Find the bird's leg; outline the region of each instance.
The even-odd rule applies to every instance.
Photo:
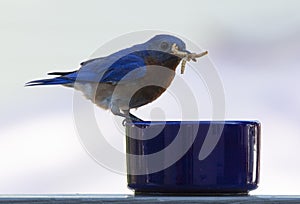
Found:
[[[123,117],[127,119],[131,119],[129,115],[125,113],[123,113],[121,112],[119,107],[114,103],[113,102],[110,106],[110,109],[113,114],[119,116]]]
[[[132,114],[131,114],[129,110],[123,110],[122,109],[123,113],[121,112],[119,107],[114,103],[112,103],[110,107],[111,112],[115,115],[120,116],[125,118],[123,122],[122,123],[125,127],[126,122],[144,122],[144,121]]]

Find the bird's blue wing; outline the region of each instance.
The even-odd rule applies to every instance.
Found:
[[[71,73],[65,76],[66,77],[74,79],[78,82],[82,82],[105,83],[114,83],[132,81],[138,79],[142,77],[146,74],[146,65],[143,58],[132,53],[119,58],[119,60],[117,56],[110,56],[93,60],[90,60],[82,64],[83,65],[77,72]]]
[[[135,80],[140,78],[144,76],[146,73],[146,65],[143,59],[139,56],[133,54],[129,54],[121,58],[111,65],[103,75],[101,82],[115,82]]]

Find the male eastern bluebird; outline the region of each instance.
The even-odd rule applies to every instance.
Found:
[[[54,78],[37,80],[26,83],[26,86],[46,85],[62,85],[80,90],[86,97],[98,106],[104,109],[110,109],[113,114],[124,117],[127,119],[135,121],[140,121],[142,120],[130,113],[130,109],[139,107],[149,103],[156,99],[168,88],[175,76],[175,69],[183,59],[181,72],[183,73],[186,61],[192,60],[196,61],[196,58],[207,54],[207,52],[197,54],[187,51],[185,43],[180,39],[171,35],[157,35],[144,43],[135,45],[129,48],[121,50],[105,57],[92,59],[82,62],[79,70],[68,72],[56,72],[48,73],[48,75],[60,75]]]

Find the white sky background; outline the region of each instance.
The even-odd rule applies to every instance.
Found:
[[[300,194],[300,156],[300,107],[299,81],[300,25],[299,1],[182,1],[162,1],[158,0],[146,1],[82,1],[26,0],[22,1],[10,0],[0,0],[0,40],[1,72],[0,89],[1,93],[0,108],[0,193],[130,193],[126,186],[126,178],[105,169],[92,160],[81,145],[74,125],[72,108],[73,90],[61,87],[48,87],[24,88],[24,83],[30,80],[45,77],[48,71],[66,71],[76,69],[81,61],[88,58],[100,46],[116,37],[126,33],[147,29],[167,31],[181,35],[209,51],[210,58],[215,64],[223,81],[226,99],[226,118],[231,119],[256,119],[262,122],[262,141],[261,180],[260,187],[252,194]],[[164,108],[169,106],[167,96],[136,112],[137,115],[149,117],[149,112],[156,107]],[[96,119],[111,117],[109,113],[96,109]],[[122,138],[111,137],[111,142],[118,147],[122,147]],[[187,68],[185,77],[188,82],[190,76]]]

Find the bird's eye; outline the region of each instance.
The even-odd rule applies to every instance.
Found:
[[[163,42],[160,44],[160,48],[163,50],[167,50],[169,48],[169,44],[167,42]]]

